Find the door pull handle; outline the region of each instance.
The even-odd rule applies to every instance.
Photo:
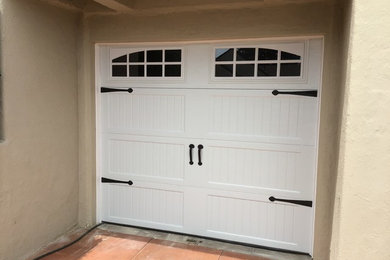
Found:
[[[189,164],[192,165],[193,165],[193,161],[192,152],[193,148],[195,148],[194,144],[190,144],[189,147],[189,159],[190,157]]]
[[[198,147],[198,164],[200,167],[203,163],[202,164],[201,153],[202,149],[204,148],[202,144],[199,144]]]

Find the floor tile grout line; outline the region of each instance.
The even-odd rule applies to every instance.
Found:
[[[144,248],[155,238],[151,237],[148,241],[149,242],[145,243],[145,245],[139,250],[135,256],[130,259],[134,259],[142,252],[140,251],[144,250]]]
[[[219,260],[221,257],[224,251],[223,250],[219,250],[221,251],[219,256],[218,259]]]

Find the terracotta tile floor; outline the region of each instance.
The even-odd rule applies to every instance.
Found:
[[[305,260],[311,258],[296,258],[296,255],[277,253],[270,251],[268,257],[266,250],[258,251],[256,256],[256,250],[252,248],[225,243],[199,239],[197,240],[192,237],[171,234],[163,232],[151,231],[146,230],[108,225],[106,224],[94,230],[78,242],[67,248],[46,257],[42,260],[112,260],[148,259],[153,260],[175,260],[179,259],[192,260],[241,260],[245,259],[250,260],[270,260],[278,259]],[[70,234],[65,238],[53,243],[48,247],[36,255],[37,256],[66,244],[79,236],[82,231],[78,231]],[[204,246],[198,246],[202,241]]]

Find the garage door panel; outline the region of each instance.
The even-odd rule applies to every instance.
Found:
[[[266,187],[270,189],[291,190],[296,190],[295,180],[296,168],[298,157],[297,153],[291,152],[258,150],[227,147],[210,147],[210,153],[212,165],[209,178],[209,182],[216,183],[220,183],[236,185],[242,185],[244,189],[249,186],[253,188],[261,188]]]
[[[206,179],[209,185],[220,189],[259,193],[266,193],[275,192],[305,196],[311,199],[313,188],[310,184],[313,180],[312,173],[314,169],[314,147],[309,146],[261,145],[252,144],[252,147],[246,144],[233,142],[221,142],[217,145],[206,141],[204,151],[204,170],[207,174]]]
[[[313,145],[315,140],[316,124],[317,108],[317,100],[309,97],[298,97],[294,96],[276,97],[271,94],[271,91],[247,91],[244,93],[241,91],[225,91],[219,93],[211,92],[209,97],[210,109],[209,126],[207,130],[208,135],[219,138],[246,138],[244,137],[256,138],[260,141],[268,140],[280,143],[297,141],[307,145]]]
[[[180,94],[172,95],[166,93],[144,94],[137,90],[131,94],[125,93],[111,93],[108,95],[102,95],[102,110],[104,131],[109,132],[136,133],[140,132],[145,133],[182,133],[185,128],[185,96]]]
[[[296,169],[296,177],[295,181],[296,189],[297,190],[301,191],[305,199],[310,200],[315,200],[315,175],[313,175],[313,172],[316,172],[316,147],[312,146],[302,146],[302,151],[299,155],[299,162]]]
[[[135,222],[147,224],[164,225],[173,225],[181,228],[183,224],[183,209],[184,193],[180,191],[160,189],[144,187],[131,187],[123,185],[110,184],[103,187],[103,197],[105,205],[104,217],[106,220],[115,219],[124,219],[128,224]]]
[[[240,241],[251,243],[260,243],[267,246],[288,248],[292,250],[307,251],[308,239],[301,235],[303,233],[310,233],[312,224],[310,214],[311,216],[311,210],[304,207],[271,203],[266,201],[227,197],[214,195],[210,195],[207,200],[208,206],[207,232],[216,234],[217,235],[234,237]]]
[[[151,141],[111,139],[107,141],[107,153],[106,157],[108,161],[107,165],[109,173],[119,174],[131,176],[136,176],[153,177],[173,179],[183,180],[184,176],[184,158],[185,148],[183,144],[164,142],[155,142]]]

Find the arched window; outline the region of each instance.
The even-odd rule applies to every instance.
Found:
[[[215,65],[214,76],[218,78],[241,78],[245,77],[249,78],[286,77],[300,77],[302,74],[302,56],[298,54],[285,51],[280,49],[262,48],[253,47],[249,48],[215,48]]]
[[[181,77],[182,73],[182,49],[152,49],[150,50],[135,51],[127,54],[115,57],[111,60],[111,66],[112,70],[111,73],[112,77],[141,78],[149,78],[153,77],[164,78],[174,78]]]

